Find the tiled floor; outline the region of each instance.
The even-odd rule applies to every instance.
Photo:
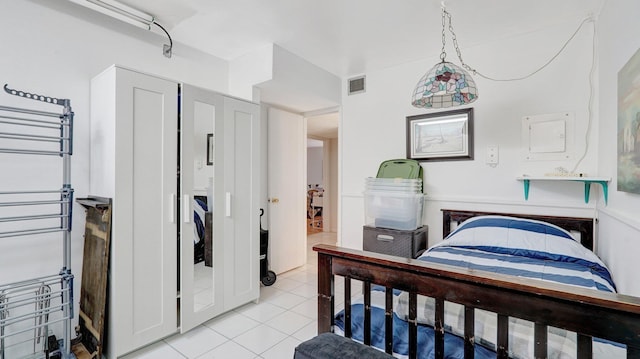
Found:
[[[336,233],[322,232],[308,236],[308,260],[305,266],[279,275],[276,282],[270,287],[261,287],[259,303],[251,303],[209,321],[185,334],[172,336],[126,356],[125,359],[214,359],[222,358],[245,359],[280,359],[293,357],[294,349],[298,344],[316,335],[317,321],[317,254],[311,250],[313,245],[320,243],[336,244]]]

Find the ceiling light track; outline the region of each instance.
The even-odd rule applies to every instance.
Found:
[[[151,30],[152,25],[156,25],[167,35],[170,43],[163,46],[163,55],[170,58],[172,54],[172,50],[173,42],[167,30],[156,21],[154,16],[146,13],[114,0],[68,0],[70,1],[103,14],[146,30]]]

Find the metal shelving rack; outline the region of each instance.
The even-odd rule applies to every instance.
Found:
[[[73,150],[73,114],[69,99],[60,99],[14,90],[5,85],[4,89],[8,94],[64,107],[61,112],[49,112],[23,108],[0,106],[0,153],[20,155],[53,156],[62,158],[62,188],[52,189],[0,192],[0,239],[21,236],[39,236],[47,233],[62,232],[63,242],[63,265],[59,273],[8,284],[0,284],[0,359],[27,358],[48,358],[59,350],[61,358],[71,358],[70,344],[73,313],[73,276],[71,272],[71,238],[73,191],[70,182],[71,174],[70,161]],[[49,343],[49,332],[53,326],[62,326],[61,346],[55,351],[58,342]]]

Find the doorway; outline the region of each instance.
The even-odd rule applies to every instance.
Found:
[[[312,138],[307,138],[307,228],[307,234],[323,232],[324,226],[324,220],[323,222],[324,213],[323,209],[324,205],[324,191],[325,187],[323,177],[324,151],[324,141]]]
[[[267,133],[267,175],[269,247],[268,254],[270,269],[279,274],[304,265],[307,259],[305,251],[308,241],[306,228],[308,223],[307,158],[307,142],[312,139],[322,142],[322,180],[316,184],[322,187],[322,232],[317,233],[321,235],[327,232],[337,233],[338,221],[338,125],[339,113],[335,109],[330,114],[327,110],[320,115],[299,114],[269,106],[263,113],[268,120]]]
[[[306,117],[307,123],[307,235],[322,232],[337,232],[338,184],[338,134],[339,112],[334,111]]]

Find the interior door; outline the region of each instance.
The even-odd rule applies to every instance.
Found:
[[[306,193],[306,131],[305,118],[300,115],[277,109],[271,107],[268,112],[268,161],[269,223],[269,235],[270,269],[278,274],[306,264],[306,216],[307,210]]]
[[[213,92],[187,85],[182,85],[181,92],[180,167],[181,208],[180,221],[180,252],[181,264],[180,291],[181,295],[180,304],[181,332],[185,332],[223,312],[224,308],[223,292],[224,280],[223,273],[224,269],[223,246],[224,236],[221,219],[221,207],[215,205],[214,195],[223,187],[223,152],[217,145],[222,144],[223,96]],[[209,223],[206,216],[210,216]]]

